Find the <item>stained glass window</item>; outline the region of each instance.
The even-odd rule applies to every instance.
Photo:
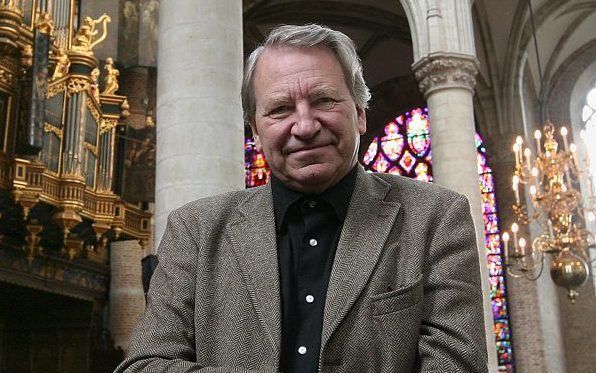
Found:
[[[367,171],[397,174],[425,181],[432,181],[431,127],[427,108],[416,108],[397,117],[385,126],[382,133],[373,138],[362,160],[362,164]],[[477,152],[479,183],[485,230],[485,245],[489,274],[491,303],[494,320],[493,328],[495,336],[499,368],[499,372],[513,372],[513,357],[506,285],[503,269],[501,244],[496,201],[492,171],[488,164],[482,138],[476,133],[475,140]],[[246,186],[250,187],[266,183],[269,177],[269,170],[263,155],[254,147],[254,141],[248,138],[245,145]],[[596,127],[596,114],[594,114],[594,122]]]
[[[425,181],[432,181],[431,168],[430,129],[428,118],[428,108],[416,109],[399,116],[385,126],[384,131],[380,136],[374,137],[365,154],[363,160],[364,167],[370,171],[403,175]]]

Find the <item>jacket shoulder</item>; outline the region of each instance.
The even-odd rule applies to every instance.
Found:
[[[429,203],[433,204],[438,203],[449,204],[458,199],[467,199],[464,195],[447,188],[434,183],[421,181],[398,175],[384,174],[376,173],[371,175],[387,183],[391,186],[389,193],[389,198],[398,200],[401,204],[420,203],[424,204]]]
[[[171,212],[169,216],[175,216],[181,219],[192,219],[196,218],[205,221],[216,220],[223,216],[229,216],[235,210],[237,206],[248,200],[254,196],[265,191],[266,186],[261,186],[237,191],[232,191],[212,196],[201,198],[187,203]]]

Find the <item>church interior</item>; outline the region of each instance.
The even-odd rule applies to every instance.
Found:
[[[242,118],[240,90],[244,60],[276,25],[318,23],[343,32],[355,42],[372,96],[367,113],[367,132],[360,137],[359,161],[367,171],[397,174],[443,185],[466,195],[472,204],[485,296],[485,320],[490,372],[596,372],[596,0],[205,0],[197,1],[113,0],[0,0],[0,372],[111,372],[123,358],[131,332],[145,305],[145,293],[168,212],[193,199],[268,183],[271,171]]]

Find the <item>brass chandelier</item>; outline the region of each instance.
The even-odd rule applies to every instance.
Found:
[[[555,127],[547,120],[542,130],[536,130],[534,136],[536,143],[536,153],[533,157],[529,144],[525,144],[521,136],[517,137],[513,146],[516,164],[512,180],[512,185],[516,202],[512,207],[517,220],[511,227],[512,237],[507,232],[503,232],[504,252],[504,265],[511,276],[537,280],[543,272],[544,264],[544,254],[548,254],[551,258],[550,270],[551,278],[556,285],[566,288],[570,300],[574,304],[579,293],[576,289],[587,281],[590,271],[590,262],[589,249],[594,247],[594,234],[586,229],[586,220],[595,221],[595,201],[589,157],[587,151],[580,163],[577,145],[568,141],[568,131],[566,127],[559,128],[563,146],[562,150],[555,136]],[[538,71],[542,86],[542,75],[531,1],[527,0]],[[533,222],[537,224],[541,232],[529,243],[520,231],[520,225],[527,226]],[[588,198],[584,201],[580,192],[580,181],[585,178],[587,182]],[[530,216],[525,201],[520,199],[520,194],[527,189],[532,207]],[[586,132],[581,130],[580,135],[583,150],[586,150]],[[511,248],[509,242],[512,239]]]
[[[516,162],[512,183],[516,201],[512,208],[518,221],[511,226],[512,238],[508,232],[503,233],[505,264],[510,275],[535,280],[541,275],[544,264],[544,254],[551,255],[550,273],[555,284],[567,289],[570,300],[574,303],[579,293],[576,289],[588,280],[589,274],[589,248],[594,246],[594,234],[585,229],[585,220],[594,220],[595,216],[593,187],[590,182],[589,166],[590,160],[587,154],[580,164],[577,146],[567,141],[567,127],[561,127],[560,132],[565,147],[561,150],[554,134],[554,126],[548,122],[541,131],[536,129],[535,136],[537,153],[533,156],[529,146],[525,146],[522,137],[518,136],[513,146]],[[542,232],[530,243],[520,234],[520,225],[527,225],[531,222],[537,223]],[[587,175],[589,195],[586,204],[582,200],[578,185],[583,175]],[[533,212],[529,217],[527,208],[520,198],[520,194],[527,187],[529,192]],[[585,149],[585,134],[583,130],[580,135]],[[511,248],[508,242],[512,239]]]

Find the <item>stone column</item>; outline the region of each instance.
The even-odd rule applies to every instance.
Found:
[[[414,64],[413,68],[421,90],[424,94],[428,104],[430,120],[432,124],[431,132],[433,159],[433,176],[436,183],[462,193],[469,199],[476,230],[483,292],[484,296],[486,338],[491,371],[496,371],[496,360],[495,341],[493,331],[493,320],[489,294],[488,272],[484,240],[484,224],[482,215],[475,143],[475,126],[473,110],[473,97],[477,67],[477,61],[474,56],[454,53],[431,53]]]
[[[143,252],[142,248],[136,240],[131,240],[127,241],[117,241],[110,244],[110,266],[111,270],[109,302],[110,306],[109,315],[109,329],[114,342],[115,347],[119,346],[126,351],[128,347],[130,336],[145,308],[145,301],[142,283],[142,273],[141,260]]]
[[[156,243],[158,245],[165,228],[169,212],[190,200],[244,188],[243,152],[243,123],[240,94],[243,66],[242,2],[235,0],[167,1],[160,1],[158,56],[157,115],[156,210]]]

